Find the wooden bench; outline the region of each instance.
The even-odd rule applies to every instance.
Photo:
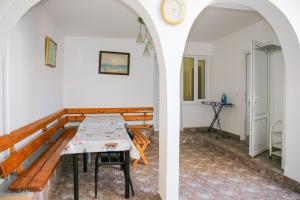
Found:
[[[147,124],[147,122],[152,120],[153,118],[153,112],[154,112],[152,107],[141,107],[139,108],[69,108],[65,109],[65,114],[67,115],[68,121],[73,122],[80,122],[84,120],[86,116],[86,115],[97,114],[121,114],[123,117],[125,121],[129,122],[136,121],[140,121],[144,123],[140,124],[134,124],[129,126],[131,127],[144,129],[148,129],[152,127],[152,125],[151,124]]]
[[[9,152],[9,157],[0,163],[0,177],[7,177],[12,173],[16,171],[18,175],[16,179],[9,187],[9,191],[31,191],[35,192],[42,191],[53,173],[60,159],[63,150],[76,133],[78,127],[72,127],[65,129],[64,125],[69,122],[82,122],[87,114],[121,114],[127,122],[138,121],[142,121],[142,124],[133,124],[129,126],[134,130],[134,142],[141,154],[141,156],[145,164],[148,164],[147,160],[144,154],[145,149],[150,143],[146,136],[143,135],[140,129],[148,129],[152,127],[152,125],[145,123],[153,119],[153,108],[149,107],[145,108],[78,108],[64,109],[16,130],[4,136],[0,137],[0,152],[8,150]],[[36,153],[44,144],[48,144],[46,150],[25,170],[23,166],[25,161],[26,161]],[[15,145],[27,139],[40,131],[42,132],[37,137],[31,140],[18,150],[16,150]],[[52,139],[61,128],[62,133],[54,142]],[[144,145],[145,141],[148,145]]]
[[[69,141],[72,139],[76,132],[76,128],[72,128],[64,129],[64,126],[67,122],[67,118],[62,117],[66,113],[62,110],[14,131],[7,135],[0,137],[0,153],[8,149],[10,153],[9,157],[0,164],[0,175],[5,178],[15,171],[16,171],[18,175],[16,179],[9,187],[9,191],[41,191],[47,183],[59,161],[61,153]],[[23,164],[25,161],[41,148],[43,144],[48,144],[47,149],[30,165],[28,169],[24,169]],[[40,135],[33,139],[18,150],[16,152],[15,145],[18,143],[38,132],[38,131],[42,131]],[[57,133],[59,129],[63,130],[61,135],[54,141],[51,140],[53,136]]]
[[[121,114],[125,121],[129,122],[129,128],[132,129],[134,137],[133,141],[140,154],[142,160],[145,165],[148,165],[148,161],[144,153],[147,147],[150,143],[150,140],[142,133],[141,129],[148,129],[152,128],[152,125],[147,123],[153,119],[153,112],[154,112],[152,107],[143,107],[141,108],[71,108],[65,110],[67,117],[68,121],[73,122],[79,122],[83,121],[88,114]],[[134,160],[133,166],[137,166],[139,160]],[[132,124],[132,122],[136,122],[138,121],[143,123],[137,124]]]
[[[131,128],[134,137],[133,142],[135,145],[140,154],[141,159],[142,159],[144,164],[147,165],[148,165],[148,161],[144,153],[148,145],[151,143],[149,139],[143,134],[139,128]],[[139,161],[140,160],[135,160],[134,159],[133,166],[136,167]]]

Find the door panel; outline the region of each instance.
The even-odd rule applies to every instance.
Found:
[[[268,53],[265,51],[259,48],[261,45],[254,41],[252,41],[251,54],[252,58],[251,59],[251,81],[250,88],[251,86],[250,103],[250,139],[249,154],[253,157],[267,150],[268,144],[268,126],[269,110],[268,106],[269,102],[268,96],[269,96],[268,86],[269,80],[268,57]]]
[[[254,76],[252,77],[254,81],[253,83],[254,105],[255,103],[254,110],[254,114],[257,115],[263,115],[268,113],[268,60],[267,53],[261,50],[254,50],[254,63],[253,74]]]
[[[251,89],[250,85],[251,81],[251,53],[250,53],[246,55],[246,99],[245,97],[246,103],[246,122],[245,129],[246,137],[250,135],[250,111],[251,113],[250,104],[251,100],[250,97]]]
[[[268,135],[267,127],[268,123],[266,118],[261,118],[263,119],[256,119],[254,123],[254,126],[255,134],[253,134],[253,140],[257,142],[254,142],[253,145],[253,149],[255,150],[256,154],[258,154],[266,150],[265,148],[267,143]]]

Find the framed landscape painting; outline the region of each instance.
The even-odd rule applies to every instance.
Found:
[[[100,51],[99,66],[99,73],[102,74],[122,75],[129,75],[130,55],[130,53],[112,52],[104,51]]]
[[[52,67],[56,67],[57,48],[57,43],[54,42],[50,37],[46,37],[45,46],[45,64]]]

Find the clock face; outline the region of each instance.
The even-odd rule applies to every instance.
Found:
[[[173,25],[179,24],[185,19],[186,13],[186,6],[184,0],[164,0],[161,7],[162,15],[166,22]]]

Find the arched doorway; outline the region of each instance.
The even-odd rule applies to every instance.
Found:
[[[40,24],[34,24],[32,28],[34,29],[37,28],[36,30],[39,29]],[[135,62],[137,57],[136,58],[135,53],[134,53],[131,55],[135,58],[131,61]],[[151,90],[147,90],[148,94],[150,94],[154,91]],[[43,57],[43,55],[38,54],[35,56],[39,57]],[[143,51],[139,52],[138,51],[139,55],[141,55],[143,54]],[[145,19],[145,22],[149,30],[149,25],[147,23]],[[115,1],[117,2],[115,3],[122,4],[122,2]],[[32,9],[36,9],[34,8],[33,7],[38,5],[38,2],[37,5],[36,3],[32,8]],[[146,75],[148,75],[147,78],[151,78],[149,74]],[[134,22],[137,22],[137,19],[134,19]],[[135,45],[135,41],[133,41],[132,44]],[[32,17],[31,13],[27,12],[29,13],[25,13],[31,15]],[[25,26],[23,27],[26,27],[26,24],[21,24]],[[148,69],[148,70],[150,69],[151,71],[150,67],[152,67],[151,65]],[[155,192],[157,192],[157,188],[156,187]],[[156,182],[158,182],[158,179],[156,179]],[[145,89],[147,88],[142,88],[146,91]],[[61,41],[58,42],[61,44]],[[38,41],[42,41],[44,40],[40,40]],[[107,47],[105,48],[109,48],[111,47]],[[112,51],[116,51],[118,50],[114,50]],[[25,41],[24,38],[23,41]],[[161,74],[163,73],[161,72],[160,74]],[[161,75],[162,78],[163,75]],[[165,80],[165,78],[162,79]],[[145,81],[145,80],[146,79],[142,80]],[[35,16],[37,15],[32,15]],[[29,28],[31,27],[27,27]],[[42,34],[44,34],[43,32]],[[47,32],[46,34],[48,34]],[[145,65],[144,67],[146,67]],[[164,70],[160,70],[162,71]],[[39,5],[40,6],[40,3]],[[43,28],[43,25],[42,26]],[[28,51],[29,53],[29,50]]]
[[[209,190],[201,180],[205,180],[205,177],[201,177],[201,173],[197,173],[193,174],[195,179],[190,178],[188,174],[198,171],[208,176],[213,176],[218,174],[218,158],[212,165],[214,170],[214,175],[210,174],[210,169],[203,167],[204,162],[209,165],[211,159],[206,159],[211,152],[208,148],[205,152],[201,143],[209,143],[212,147],[216,147],[222,149],[226,152],[226,144],[231,151],[231,157],[235,157],[235,151],[234,144],[242,145],[243,143],[238,140],[235,144],[233,139],[221,138],[216,139],[214,133],[206,133],[213,117],[214,113],[210,106],[200,104],[219,102],[223,92],[226,93],[230,103],[234,104],[233,108],[224,108],[221,114],[221,124],[224,130],[235,134],[229,135],[234,139],[236,134],[244,133],[244,130],[239,130],[244,124],[244,119],[242,119],[242,111],[244,102],[243,93],[244,81],[245,59],[244,50],[251,50],[251,40],[254,39],[264,42],[276,42],[277,38],[272,29],[262,18],[257,12],[242,7],[239,9],[229,9],[224,5],[221,7],[208,7],[203,10],[193,26],[188,39],[183,60],[181,83],[182,90],[181,95],[182,127],[184,131],[181,136],[183,138],[182,143],[188,143],[181,146],[180,193],[181,198],[187,198],[189,194],[184,192],[185,184],[202,185],[204,191]],[[263,161],[270,163],[269,154],[265,152]],[[246,151],[247,145],[245,144],[245,149],[238,152],[247,156],[249,152]],[[280,170],[280,158],[274,157],[272,161],[278,160],[278,170]],[[280,72],[281,76],[277,80],[277,84],[283,77],[285,73]],[[282,55],[276,55],[271,53],[270,57],[277,56],[282,60]],[[222,154],[223,156],[216,157],[226,160],[226,156]],[[277,67],[273,65],[270,68],[272,72]],[[220,164],[223,170],[227,169],[224,165]],[[188,151],[193,157],[186,156]],[[199,194],[198,198],[201,199],[203,194]],[[281,71],[285,67],[280,64]],[[267,130],[264,135],[267,136],[269,132]],[[275,86],[278,92],[280,87]],[[267,62],[267,56],[263,59]],[[268,80],[267,75],[263,79]],[[234,173],[229,177],[235,177]],[[193,169],[199,167],[197,171]],[[191,183],[187,183],[188,178]],[[234,115],[236,118],[231,120]],[[196,192],[192,195],[198,195]],[[217,176],[214,180],[218,180]],[[270,63],[273,62],[271,58]],[[268,146],[266,142],[265,147]]]
[[[296,99],[299,98],[299,94],[292,93],[291,91],[294,91],[296,84],[296,78],[300,72],[297,68],[297,64],[299,66],[300,60],[296,58],[300,51],[299,45],[299,41],[296,34],[294,29],[291,25],[289,21],[283,12],[271,2],[267,1],[229,0],[218,0],[214,1],[210,1],[210,5],[218,5],[235,4],[239,6],[246,6],[256,11],[265,18],[274,30],[282,47],[284,59],[286,73],[284,79],[285,83],[284,114],[284,120],[286,123],[283,129],[283,133],[285,136],[283,140],[283,154],[285,154],[285,164],[286,162],[285,170],[285,174],[291,178],[300,181],[300,174],[296,172],[295,168],[300,166],[300,160],[296,160],[293,156],[295,151],[299,152],[299,149],[293,140],[299,137],[291,130],[296,130],[297,122],[293,120],[296,116],[296,112],[292,111],[299,108],[295,108]],[[196,14],[194,19],[201,14],[201,12]]]

